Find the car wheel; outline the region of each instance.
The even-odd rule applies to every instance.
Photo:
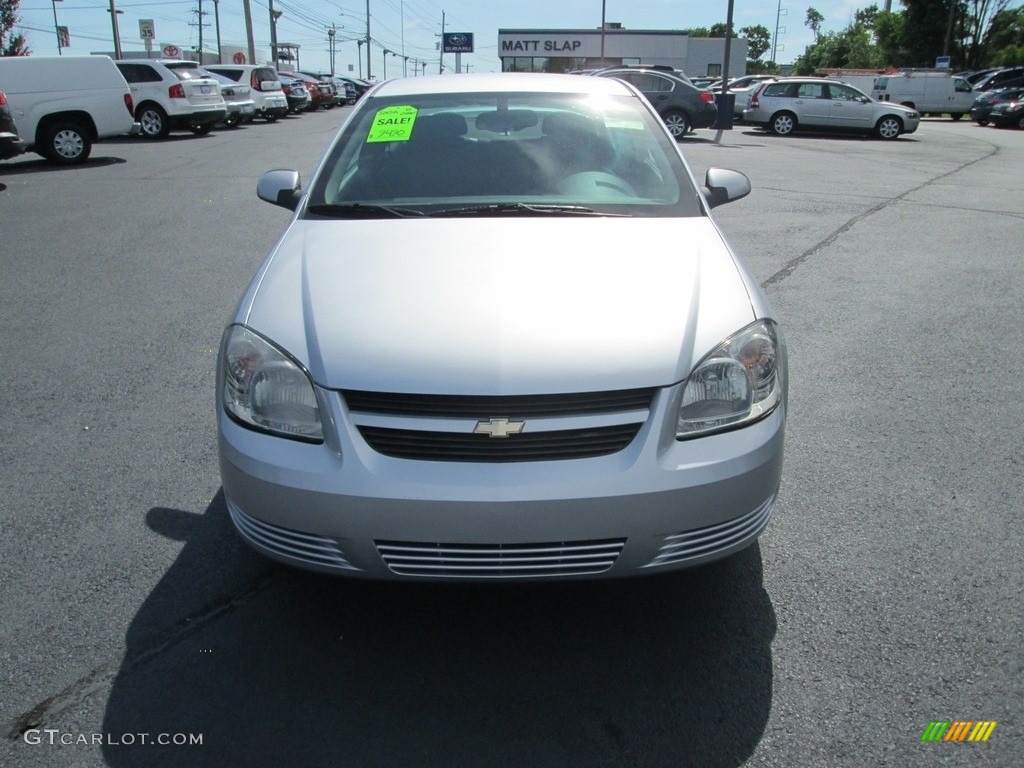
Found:
[[[92,143],[90,136],[81,126],[75,123],[57,123],[47,129],[45,137],[45,148],[44,153],[46,157],[56,162],[67,165],[72,165],[80,163],[87,159],[90,155]]]
[[[689,118],[683,111],[672,111],[665,114],[663,118],[664,122],[672,136],[678,140],[684,137],[691,129]]]
[[[264,117],[268,123],[272,123],[278,120],[279,116],[276,114],[266,114]]]
[[[951,116],[952,120],[956,122],[956,121],[960,121],[963,117],[963,113],[952,113]]]
[[[792,113],[786,112],[780,112],[772,117],[769,124],[771,132],[777,135],[782,136],[791,134],[795,128],[797,123],[796,117]]]
[[[154,104],[147,104],[142,106],[137,110],[136,117],[141,126],[141,131],[142,135],[148,138],[164,138],[169,134],[170,128],[168,123],[166,114],[162,108]]]
[[[1020,129],[1024,130],[1024,114],[1022,114],[1022,115],[1018,120],[1017,127]]]
[[[241,117],[239,113],[234,113],[227,116],[224,122],[225,126],[232,128],[237,127],[241,122]]]
[[[887,116],[880,119],[874,131],[878,137],[889,140],[898,138],[902,131],[902,124],[900,120],[893,116]]]
[[[199,136],[205,135],[211,132],[213,125],[212,123],[207,123],[203,124],[190,125],[190,129],[194,135]]]
[[[975,122],[980,126],[986,126],[989,124],[989,120],[985,119],[979,119]]]

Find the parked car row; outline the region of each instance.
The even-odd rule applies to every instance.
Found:
[[[259,117],[269,122],[296,112],[352,103],[371,86],[367,82],[361,92],[345,78],[316,77],[303,73],[279,72],[269,65],[201,65],[192,61],[136,59],[114,60],[104,56],[0,57],[0,161],[30,150],[61,164],[76,164],[88,159],[94,142],[127,134],[162,139],[174,130],[187,130],[201,136],[219,125],[235,127]]]

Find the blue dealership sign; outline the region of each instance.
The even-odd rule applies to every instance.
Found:
[[[473,53],[473,33],[444,33],[443,38],[443,53]]]

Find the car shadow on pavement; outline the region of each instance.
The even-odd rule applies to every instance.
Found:
[[[118,157],[93,156],[83,162],[72,165],[64,165],[52,162],[39,156],[35,157],[30,153],[15,162],[8,161],[0,164],[0,175],[6,176],[30,173],[53,172],[73,172],[87,170],[91,168],[102,167],[127,163],[125,159]]]
[[[155,507],[146,516],[151,530],[186,542],[178,557],[135,615],[126,637],[127,651],[105,707],[103,755],[108,766],[342,765],[351,766],[532,766],[738,766],[751,756],[766,727],[772,701],[772,643],[776,629],[775,613],[763,585],[761,554],[756,544],[733,558],[689,572],[607,582],[473,585],[363,582],[304,573],[273,565],[252,553],[232,532],[221,493],[201,515]],[[245,573],[246,585],[217,597],[217,583],[237,570]],[[204,606],[184,618],[180,607],[187,602]]]

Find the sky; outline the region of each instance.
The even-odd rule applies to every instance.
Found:
[[[682,30],[726,21],[728,0],[517,0],[306,0],[271,0],[282,14],[277,25],[277,41],[298,44],[301,69],[329,71],[330,63],[327,28],[336,25],[335,72],[360,76],[366,69],[366,48],[359,49],[355,40],[366,37],[367,7],[370,15],[371,71],[375,79],[413,73],[414,61],[427,62],[426,74],[439,72],[438,44],[443,23],[446,32],[473,32],[475,53],[462,55],[462,65],[474,72],[500,71],[497,41],[498,29],[599,29],[604,8],[605,20],[633,30]],[[57,55],[54,9],[60,26],[68,26],[72,47],[63,49],[63,54],[81,55],[114,49],[109,9],[111,0],[21,0],[18,27],[34,55]],[[734,29],[762,24],[773,34],[779,24],[777,60],[789,64],[812,42],[812,34],[804,23],[810,4],[825,16],[824,31],[841,30],[851,21],[854,10],[871,4],[870,0],[734,0]],[[139,20],[152,19],[155,32],[154,51],[168,43],[187,49],[198,45],[199,0],[115,0],[122,51],[146,49],[139,35]],[[243,0],[218,0],[221,44],[246,47]],[[256,49],[270,50],[269,0],[250,0]],[[215,2],[203,0],[203,49],[216,50]],[[444,62],[450,71],[454,66],[454,54],[447,54]],[[388,55],[384,64],[385,48],[400,55]]]

